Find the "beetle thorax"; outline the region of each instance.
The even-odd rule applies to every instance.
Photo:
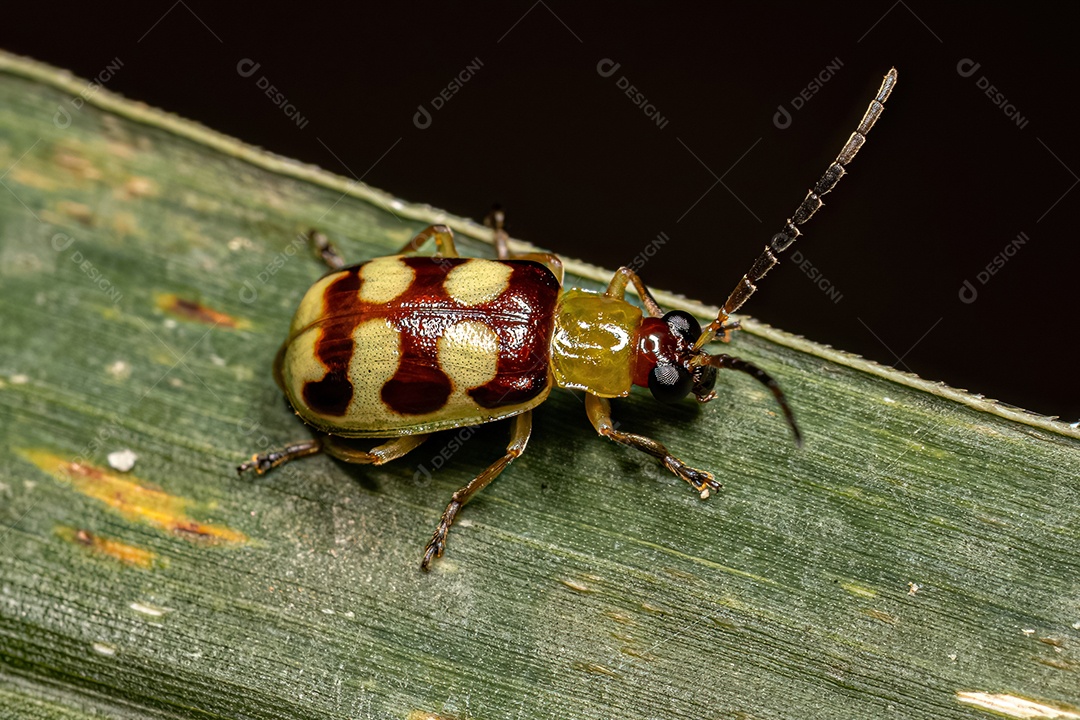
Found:
[[[600,397],[622,397],[628,394],[633,383],[642,315],[641,310],[632,304],[609,296],[571,288],[563,294],[556,309],[555,324],[551,345],[552,370],[556,384],[565,388],[585,390]]]

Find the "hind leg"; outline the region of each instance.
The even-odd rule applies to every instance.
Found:
[[[423,443],[430,435],[425,434],[398,437],[381,444],[365,452],[352,447],[340,438],[328,435],[321,435],[314,439],[291,444],[281,449],[254,455],[252,459],[238,466],[237,471],[241,474],[248,470],[254,470],[259,476],[287,462],[322,452],[349,463],[381,465],[403,456]]]

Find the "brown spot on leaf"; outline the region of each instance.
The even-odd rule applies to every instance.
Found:
[[[407,720],[457,720],[456,716],[441,714],[420,710],[412,710],[407,717]]]
[[[171,293],[157,295],[157,307],[168,313],[186,320],[225,327],[231,329],[241,329],[249,326],[248,322],[210,308],[196,301],[183,298]]]
[[[591,663],[577,662],[573,664],[574,669],[594,674],[605,675],[614,678],[619,678],[620,676],[617,672],[611,669],[597,663]]]
[[[899,623],[899,619],[895,616],[885,612],[873,609],[865,609],[864,611],[868,616],[885,623],[894,625]]]
[[[560,579],[560,582],[565,586],[579,593],[594,593],[598,591],[576,580],[570,579]]]
[[[123,477],[90,464],[70,461],[45,450],[19,450],[20,455],[61,482],[67,483],[83,494],[99,501],[126,518],[147,523],[187,540],[196,540],[210,544],[247,542],[247,536],[226,526],[201,523],[186,514],[190,501],[149,486],[138,478],[129,474]]]
[[[93,211],[86,205],[79,203],[68,201],[62,201],[58,203],[57,208],[61,213],[73,219],[86,226],[93,226],[95,217]]]
[[[125,182],[123,189],[124,196],[130,199],[155,196],[159,194],[156,183],[149,178],[138,176],[133,176]]]
[[[54,155],[53,159],[55,165],[65,170],[78,180],[97,180],[102,177],[102,173],[89,159],[69,149],[67,150],[58,150]]]
[[[612,610],[604,611],[605,615],[616,622],[626,625],[636,625],[636,623],[630,616],[620,612]]]

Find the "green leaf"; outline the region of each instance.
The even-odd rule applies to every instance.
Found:
[[[557,391],[536,412],[529,450],[463,511],[443,558],[428,575],[417,569],[423,548],[452,492],[504,452],[506,423],[438,435],[405,459],[380,467],[349,466],[319,455],[259,478],[237,478],[234,467],[255,452],[309,436],[273,384],[269,368],[299,299],[323,270],[297,236],[313,226],[329,233],[350,261],[386,255],[431,221],[451,224],[466,255],[493,255],[483,227],[260,151],[26,60],[0,54],[0,454],[0,707],[17,717],[455,718],[788,718],[971,718],[994,712],[1024,718],[1022,701],[1049,708],[1040,717],[1075,717],[1080,696],[1080,538],[1078,429],[915,378],[749,321],[728,350],[757,363],[781,381],[807,438],[796,450],[768,391],[740,373],[723,373],[716,402],[659,408],[644,392],[614,404],[620,427],[664,440],[690,464],[714,471],[727,488],[707,502],[650,458],[597,438],[575,393]],[[568,284],[599,288],[611,273],[568,260]],[[710,317],[715,309],[660,293],[660,303]],[[128,473],[110,467],[109,454],[127,449],[138,457]]]

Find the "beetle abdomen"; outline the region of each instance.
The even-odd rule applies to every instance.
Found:
[[[542,402],[550,391],[549,350],[559,286],[553,274],[539,262],[392,256],[333,272],[315,284],[301,302],[279,361],[278,374],[293,407],[307,422],[324,431],[346,436],[391,436],[476,424],[517,414]]]

